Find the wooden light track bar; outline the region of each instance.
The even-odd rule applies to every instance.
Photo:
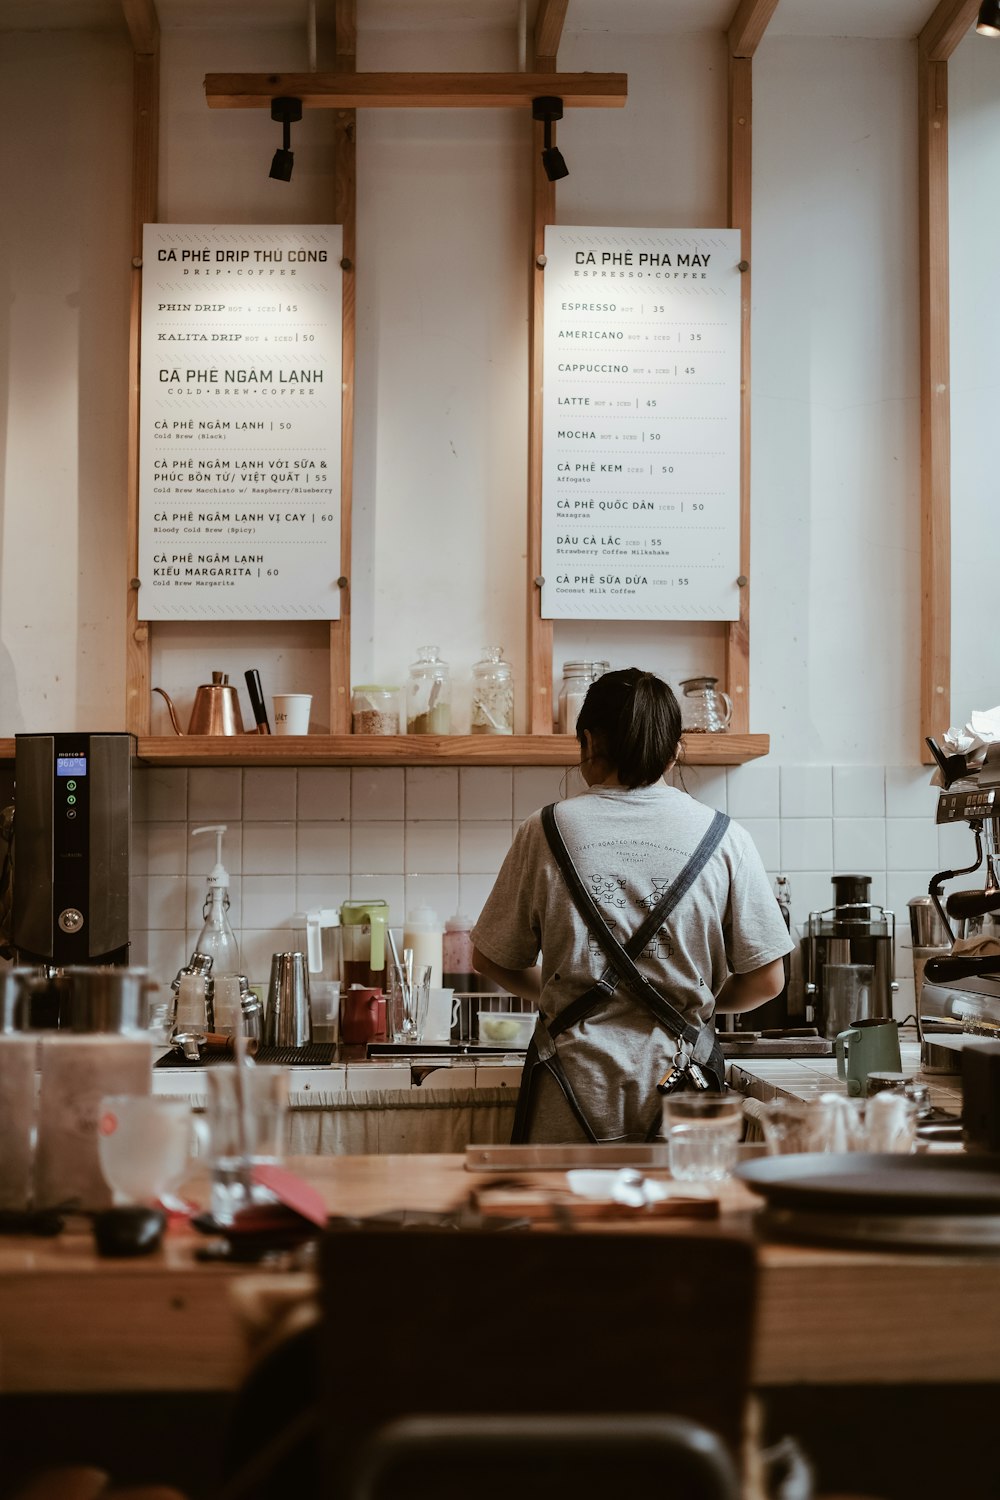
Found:
[[[157,220],[158,214],[159,38],[158,20],[151,0],[123,0],[123,8],[133,45],[133,84],[132,115],[133,131],[130,221],[131,269],[129,324],[127,453],[127,536],[128,570],[126,664],[126,727],[136,734],[148,734],[150,714],[150,652],[148,624],[139,620],[139,591],[134,582],[138,569],[139,485],[139,375],[141,323],[143,225]]]
[[[627,95],[627,75],[596,73],[569,74],[533,73],[316,73],[236,74],[208,74],[204,80],[208,107],[232,109],[270,108],[271,99],[282,95],[299,98],[305,108],[355,109],[360,108],[426,108],[531,107],[533,97],[557,93],[565,107],[624,107]]]
[[[919,757],[926,765],[932,761],[924,737],[936,737],[951,720],[950,350],[948,152],[948,58],[971,27],[978,11],[978,0],[941,0],[918,37],[920,388],[921,500],[921,643]]]
[[[340,619],[331,622],[329,630],[330,652],[329,666],[330,724],[333,734],[346,734],[350,727],[352,502],[353,498],[356,323],[356,118],[354,110],[342,109],[334,116],[334,191],[333,218],[343,229],[342,388],[340,524],[340,577],[347,580],[347,586],[340,589]],[[338,75],[354,73],[356,48],[356,0],[334,0],[335,60]]]

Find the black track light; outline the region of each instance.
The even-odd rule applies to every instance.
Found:
[[[549,181],[555,181],[568,176],[568,168],[560,151],[552,143],[551,135],[553,123],[561,119],[563,115],[563,98],[552,96],[541,96],[532,100],[532,119],[544,122],[544,146],[541,154],[543,166]]]
[[[275,151],[269,174],[270,178],[288,182],[291,178],[294,160],[294,155],[290,148],[290,129],[291,123],[300,121],[302,117],[302,104],[300,99],[284,96],[271,99],[271,119],[283,123],[283,138],[282,147]]]
[[[981,35],[994,36],[1000,35],[1000,0],[982,0],[975,30]]]

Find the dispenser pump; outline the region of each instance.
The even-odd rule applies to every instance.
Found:
[[[213,979],[240,974],[240,958],[238,945],[228,917],[229,899],[229,874],[223,863],[222,852],[223,837],[228,825],[207,825],[192,830],[192,836],[208,833],[216,834],[216,861],[207,878],[208,889],[203,909],[204,923],[196,950],[211,959],[211,972]]]

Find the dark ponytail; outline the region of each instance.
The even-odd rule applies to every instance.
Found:
[[[589,731],[593,737],[596,753],[608,761],[625,787],[649,786],[660,779],[668,766],[677,756],[681,733],[681,712],[670,686],[651,673],[630,668],[604,674],[590,686],[577,720],[576,732],[582,748],[584,731]]]

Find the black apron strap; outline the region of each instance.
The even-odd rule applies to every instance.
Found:
[[[539,1072],[543,1070],[554,1079],[587,1141],[591,1144],[601,1144],[577,1098],[563,1069],[557,1053],[541,1058],[533,1037],[526,1051],[521,1077],[511,1136],[511,1144],[525,1144],[529,1142],[535,1090]],[[591,998],[589,1008],[602,997],[586,992]],[[654,1135],[659,1123],[659,1113],[653,1127]]]
[[[711,824],[690,859],[625,946],[612,933],[582,880],[562,837],[555,817],[554,804],[542,809],[542,828],[579,913],[608,960],[611,970],[649,1009],[674,1037],[696,1046],[706,1029],[692,1024],[661,995],[640,972],[634,963],[633,954],[638,954],[687,892],[721,842],[730,820],[724,813],[716,812]],[[616,987],[605,974],[594,987],[564,1009],[549,1025],[550,1035],[557,1035],[583,1017],[602,996],[610,997]]]

